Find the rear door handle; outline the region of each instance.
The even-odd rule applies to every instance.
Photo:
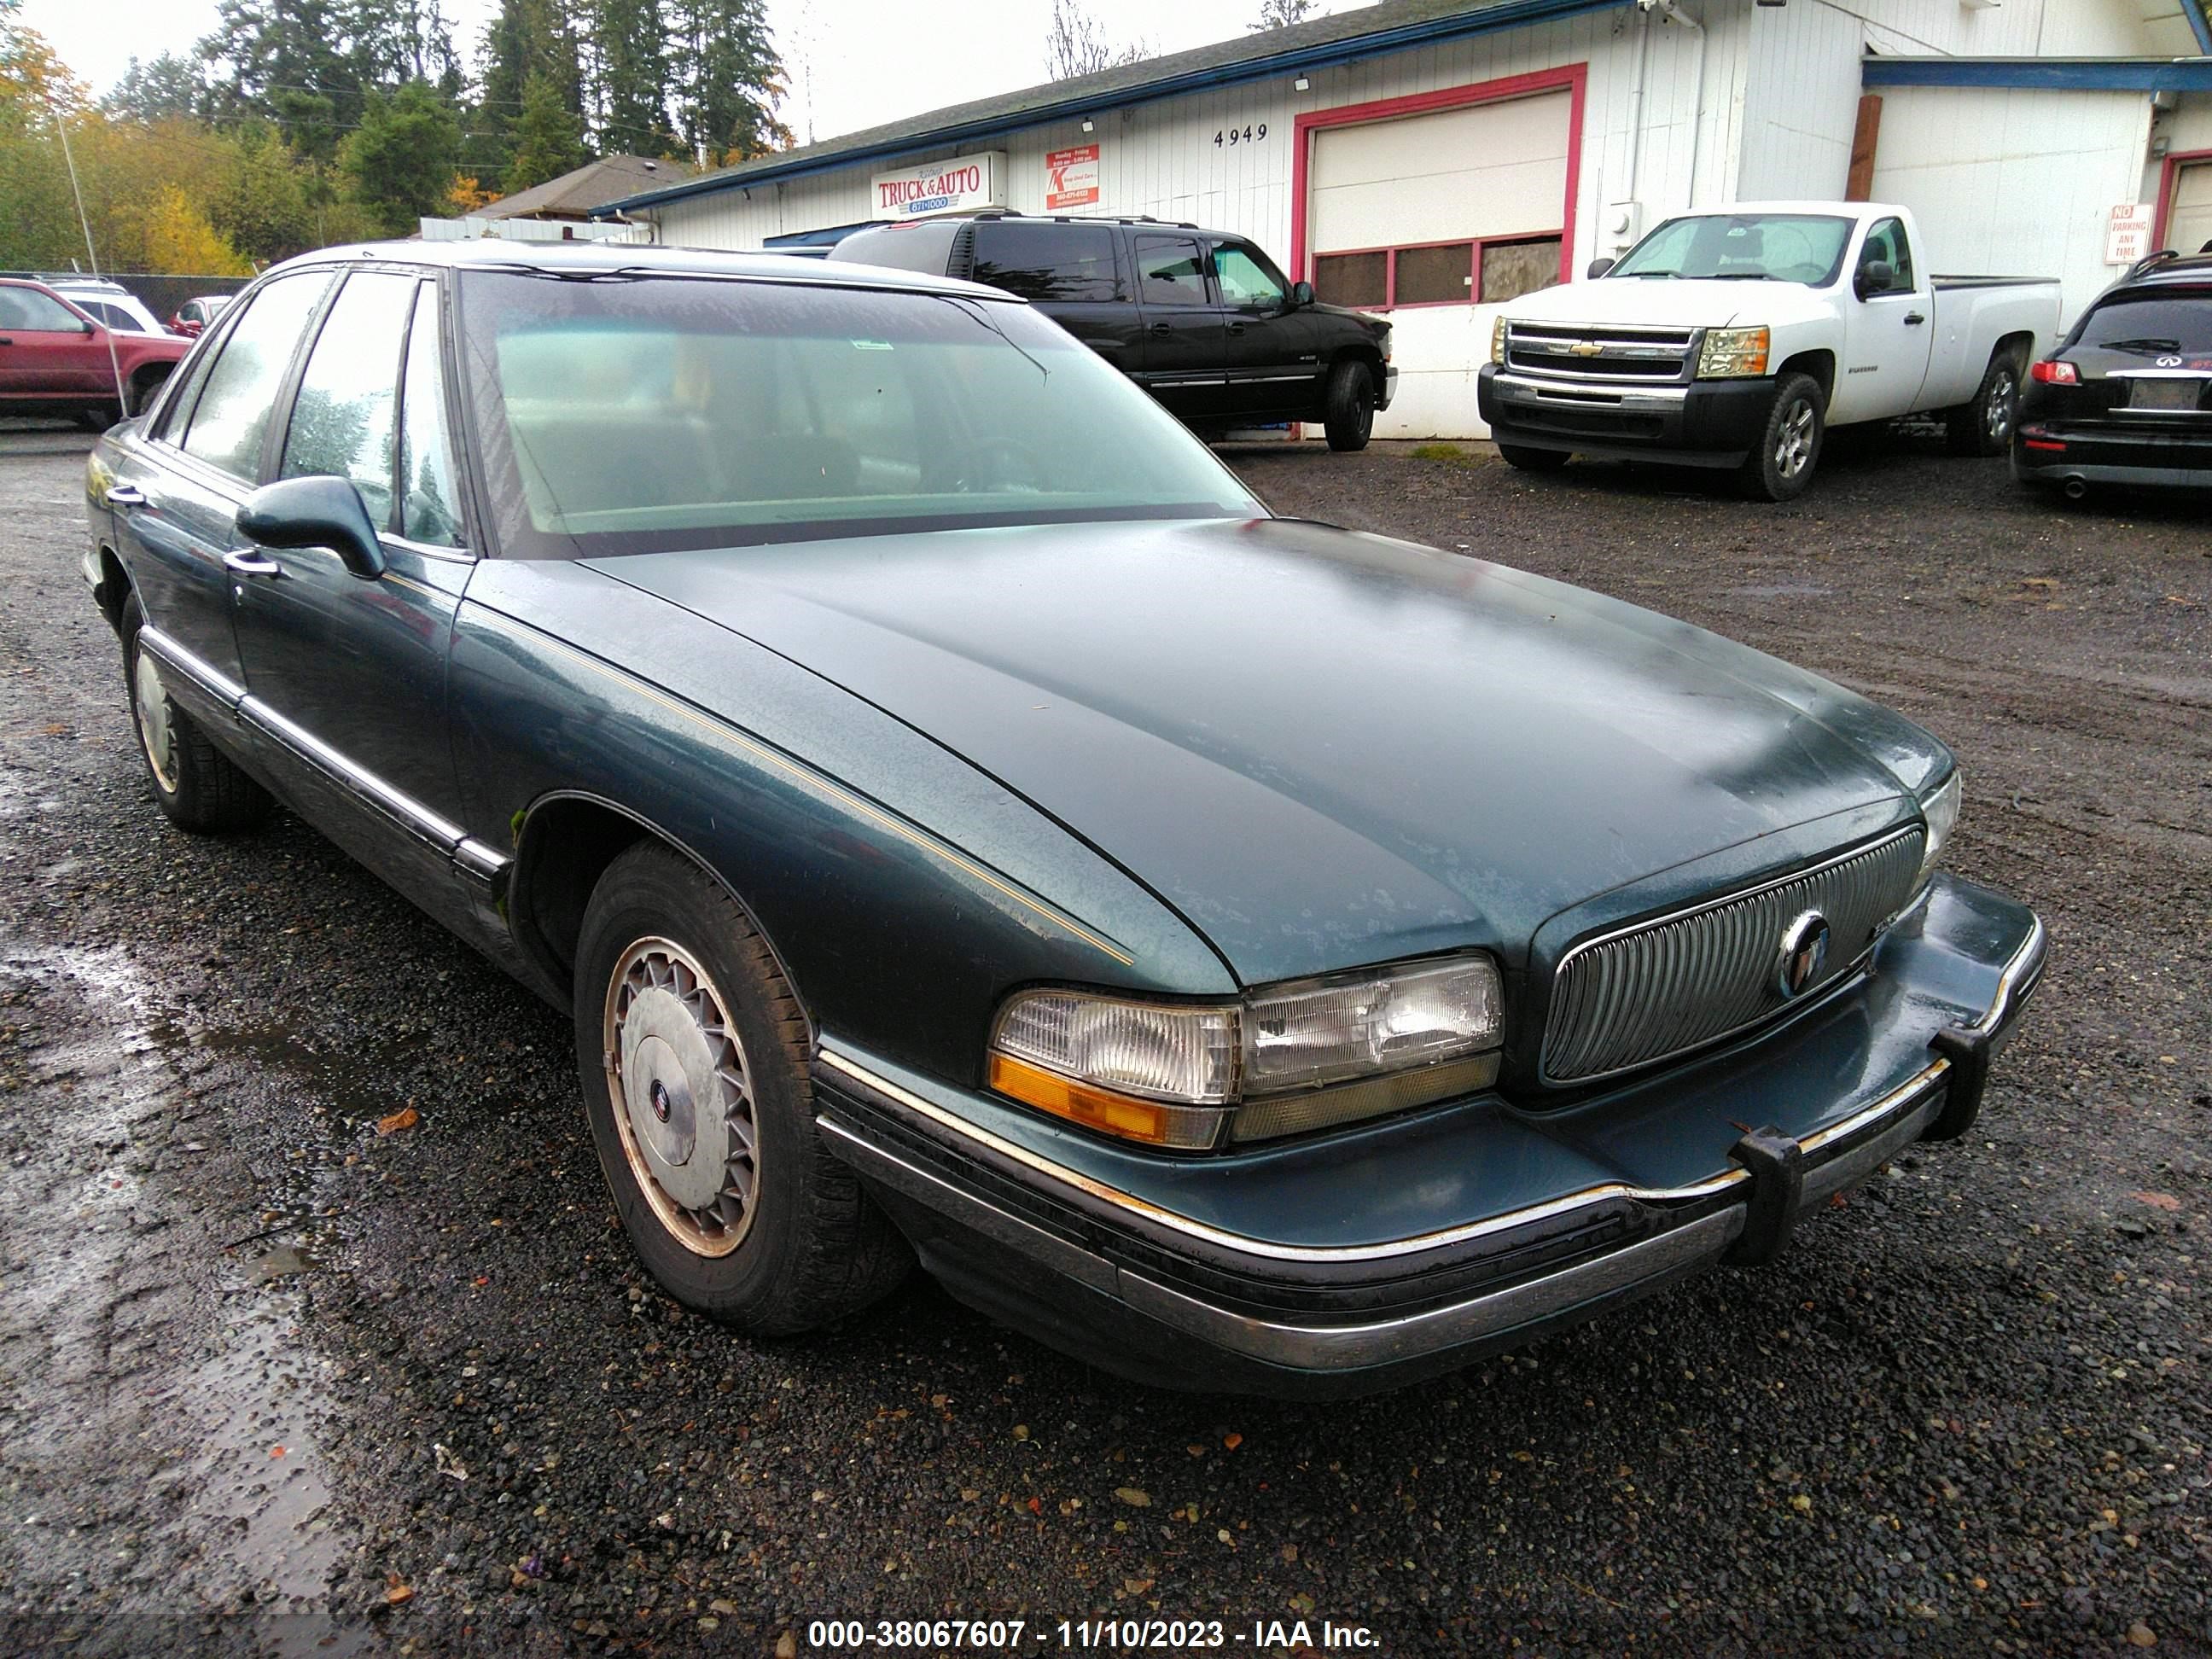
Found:
[[[147,498],[141,489],[126,484],[118,484],[110,487],[106,493],[106,503],[113,507],[136,507],[146,505]]]
[[[1906,325],[1919,325],[1925,323],[1927,318],[1922,313],[1915,312],[1907,313],[1903,320]]]
[[[241,550],[230,552],[224,555],[223,562],[227,569],[237,575],[257,577],[276,577],[283,575],[283,567],[279,562],[252,551]]]
[[[1150,332],[1159,335],[1167,335],[1173,331],[1173,325],[1165,322],[1157,322],[1150,325]]]

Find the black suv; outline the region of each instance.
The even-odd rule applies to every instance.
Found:
[[[2050,357],[2033,365],[2018,407],[2012,450],[2013,474],[2023,483],[2059,486],[2069,497],[2078,499],[2094,485],[2128,483],[2212,489],[2212,257],[2164,252],[2139,263],[2094,302]]]
[[[1315,301],[1310,283],[1288,283],[1269,258],[1245,238],[1154,220],[1042,217],[993,212],[884,225],[855,232],[836,245],[831,258],[969,279],[1024,296],[1134,380],[1188,425],[1203,432],[1291,421],[1322,422],[1333,449],[1360,450],[1368,441],[1375,410],[1388,408],[1395,387],[1389,321]]]

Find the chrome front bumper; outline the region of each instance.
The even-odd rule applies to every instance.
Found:
[[[1232,1235],[1111,1188],[994,1133],[826,1045],[816,1065],[820,1131],[905,1226],[927,1264],[963,1299],[1103,1366],[1153,1383],[1301,1396],[1360,1394],[1441,1370],[1639,1297],[1692,1271],[1725,1261],[1771,1260],[1798,1218],[1862,1181],[1914,1141],[1962,1134],[1978,1106],[1990,1051],[2004,1036],[2042,973],[2047,939],[2039,920],[2002,965],[1992,1001],[1979,1018],[1938,1031],[1936,1054],[1915,1072],[1800,1137],[1746,1136],[1735,1158],[1702,1180],[1664,1188],[1596,1186],[1442,1232],[1364,1247],[1300,1249]],[[1550,1239],[1599,1241],[1571,1261],[1405,1310],[1271,1310],[1237,1287],[1173,1279],[1175,1245],[1216,1263],[1238,1259],[1274,1275],[1305,1272],[1311,1285],[1364,1286],[1410,1273],[1416,1260],[1505,1249],[1539,1232]],[[961,1166],[963,1152],[998,1170],[992,1181]],[[1116,1214],[1152,1244],[1116,1231]]]

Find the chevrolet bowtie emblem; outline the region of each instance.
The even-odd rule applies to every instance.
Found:
[[[1603,348],[1595,341],[1580,341],[1568,348],[1570,354],[1580,358],[1589,358],[1601,355]]]

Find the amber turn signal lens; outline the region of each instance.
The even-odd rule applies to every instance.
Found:
[[[1127,1096],[1078,1081],[1001,1054],[990,1055],[988,1083],[1000,1093],[1074,1123],[1138,1142],[1183,1150],[1206,1150],[1217,1145],[1226,1118],[1219,1109],[1176,1106]]]

